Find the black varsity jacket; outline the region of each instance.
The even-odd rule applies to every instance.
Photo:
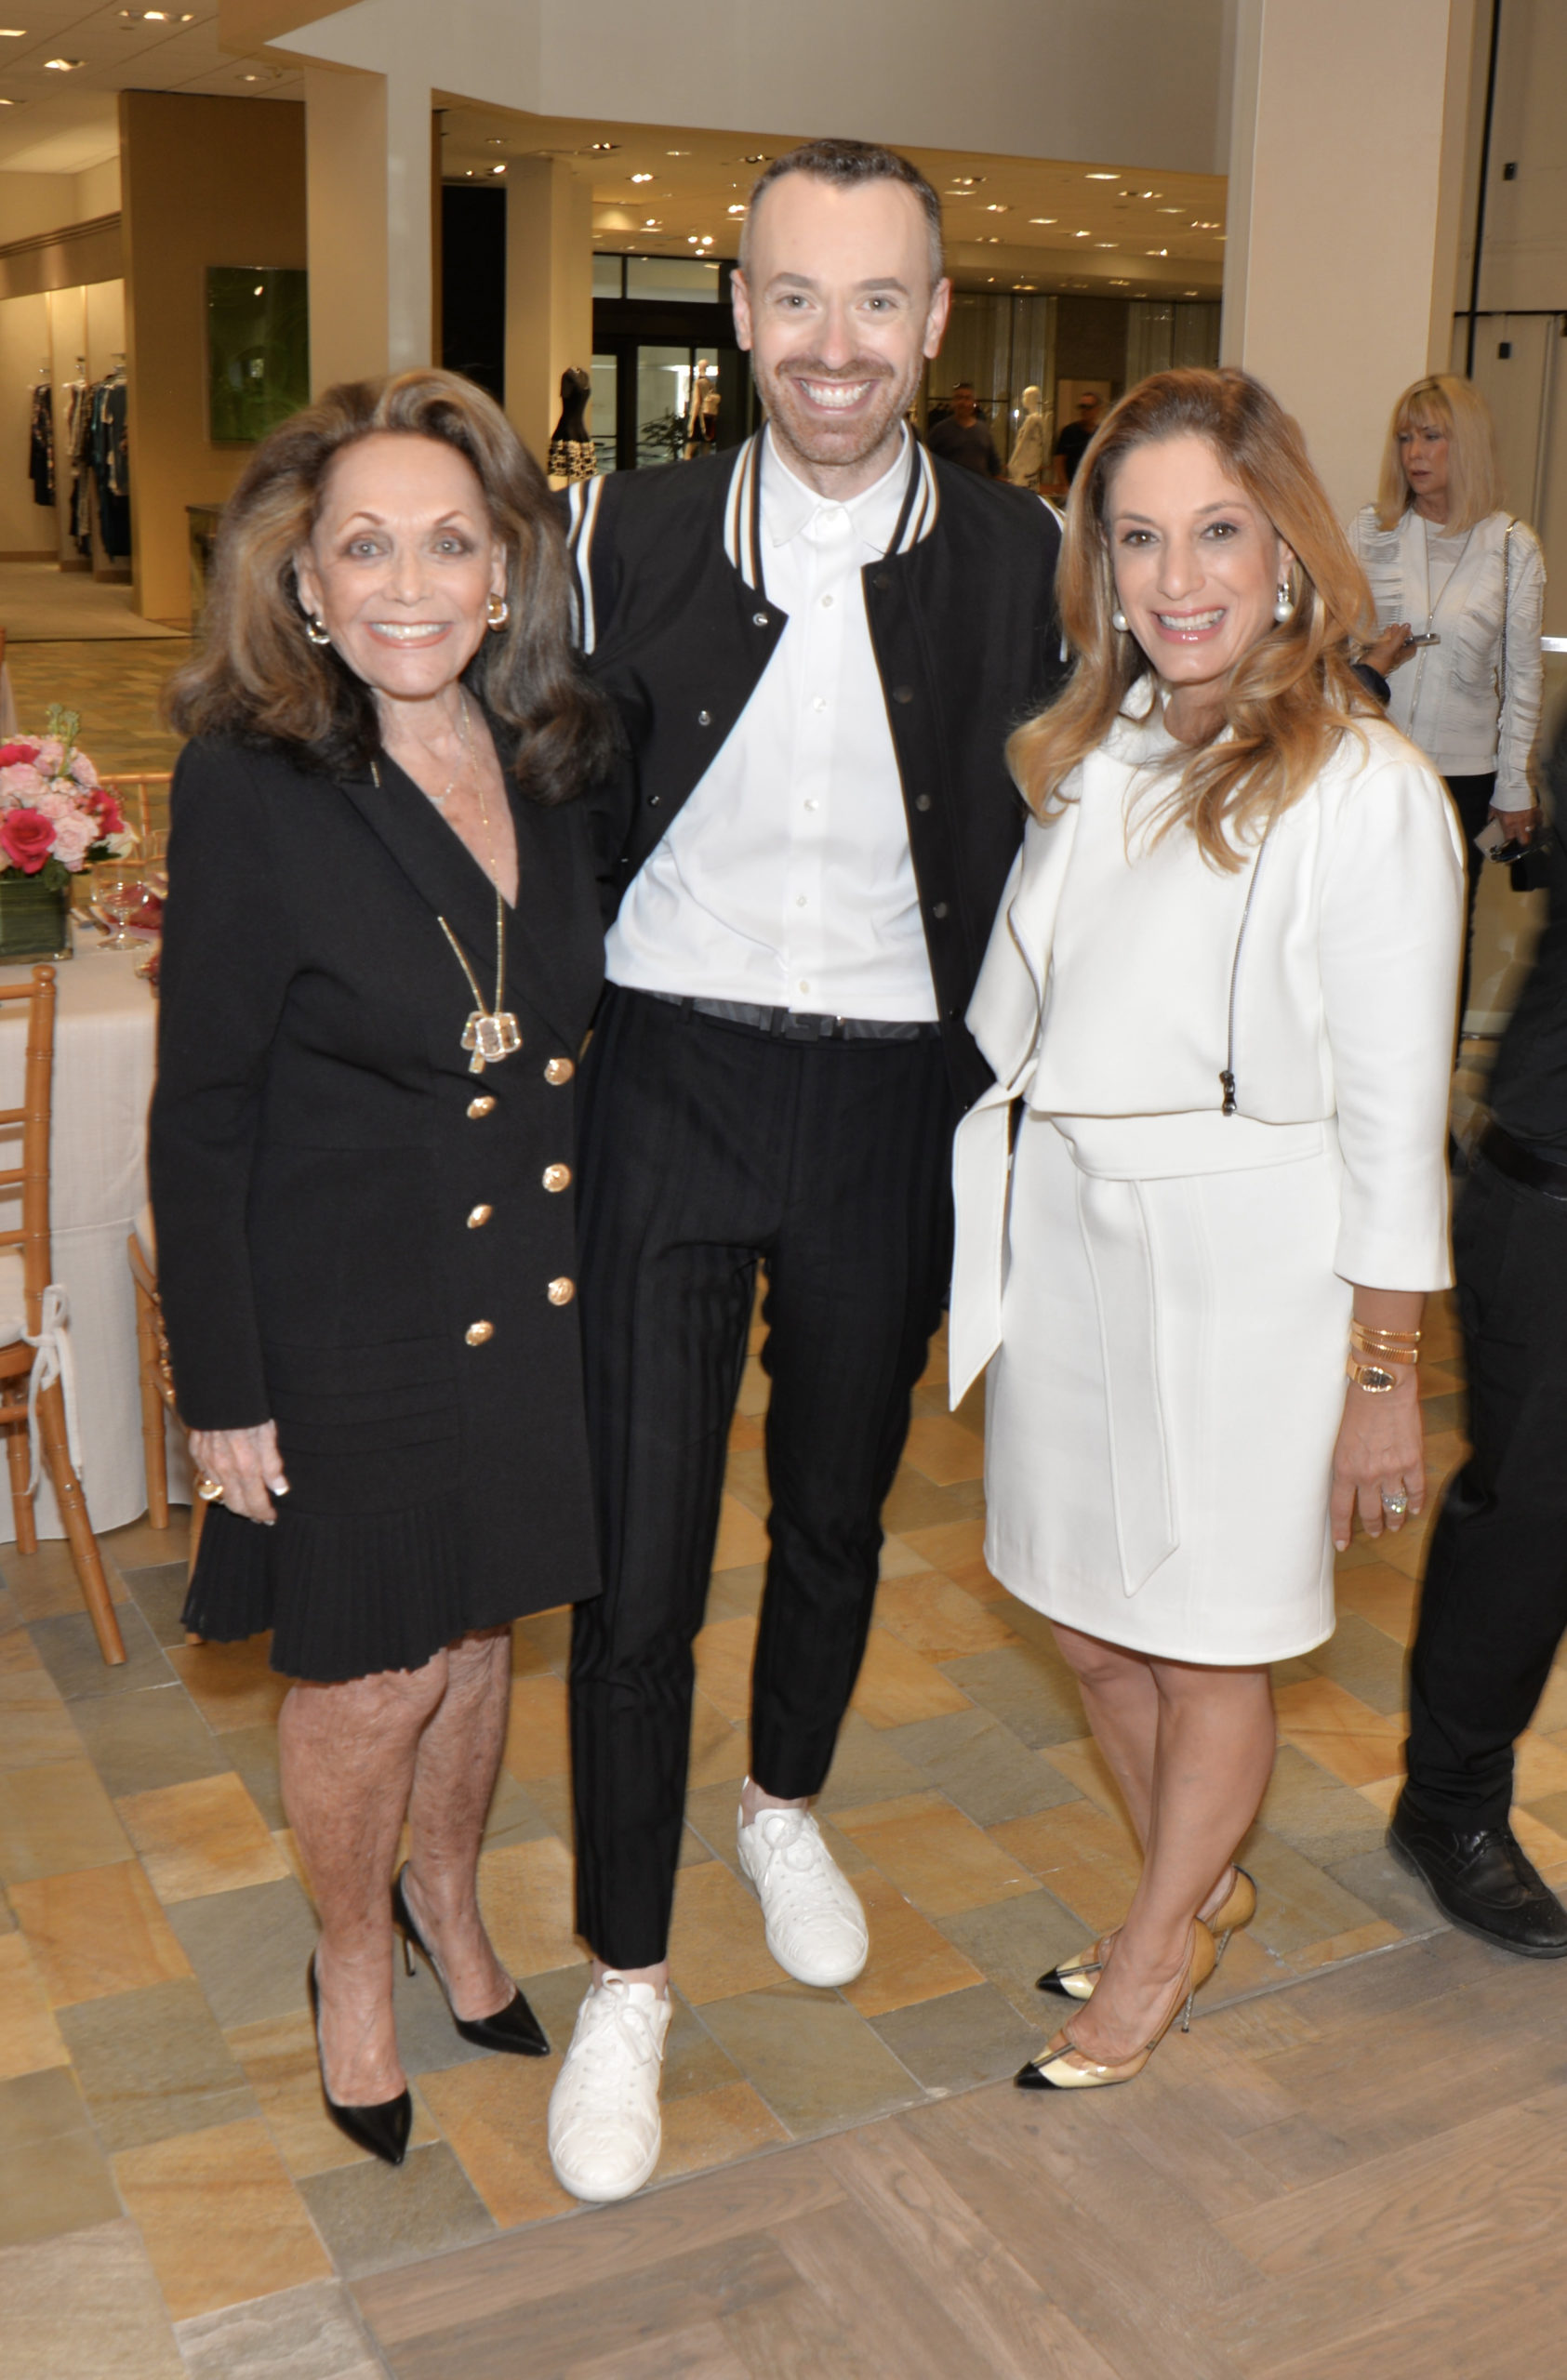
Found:
[[[990,1074],[963,1022],[1022,828],[1024,810],[1003,759],[1009,731],[1051,697],[1063,672],[1052,591],[1060,535],[1056,515],[1037,497],[936,460],[911,440],[909,481],[899,523],[885,556],[862,573],[870,636],[887,706],[950,1079],[960,1113],[986,1088]],[[608,915],[736,727],[788,623],[766,589],[760,528],[760,435],[714,460],[597,478],[570,491],[568,536],[578,575],[581,641],[592,675],[617,703],[627,736],[624,761],[594,799]]]

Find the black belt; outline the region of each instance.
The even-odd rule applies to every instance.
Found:
[[[1502,1175],[1551,1198],[1567,1204],[1567,1164],[1544,1158],[1520,1144],[1494,1121],[1490,1122],[1480,1143],[1479,1154]]]
[[[934,1022],[873,1020],[793,1012],[786,1008],[650,991],[644,995],[692,1014],[739,1026],[769,1038],[793,1041],[844,1040],[903,1042],[938,1038],[939,1026]]]

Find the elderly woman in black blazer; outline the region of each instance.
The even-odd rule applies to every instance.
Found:
[[[477,1851],[507,1726],[511,1620],[597,1592],[574,1295],[573,1073],[599,990],[602,945],[588,815],[574,796],[605,758],[605,717],[575,668],[564,548],[545,481],[492,401],[456,376],[428,370],[332,390],[260,444],[225,513],[202,654],[173,682],[170,715],[193,739],[175,775],[152,1168],[162,1293],[179,1404],[209,1509],[185,1619],[206,1639],[272,1630],[272,1665],[295,1681],[278,1721],[284,1801],[317,1898],[323,1935],[309,1977],[328,2112],[355,2141],[398,2163],[412,2117],[391,2007],[393,1924],[428,1955],[461,2033],[492,2048],[541,2054],[545,2037],[489,1945],[476,1902]],[[392,1883],[405,1815],[412,1858]]]

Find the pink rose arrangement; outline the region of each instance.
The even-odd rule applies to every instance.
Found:
[[[46,736],[0,744],[0,875],[13,873],[38,879],[57,892],[92,861],[132,856],[138,845],[112,792],[100,784],[92,762],[74,744],[79,716],[56,705],[48,711]]]

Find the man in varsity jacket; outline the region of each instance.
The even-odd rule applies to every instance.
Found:
[[[963,1021],[1023,821],[1003,757],[1008,729],[1050,696],[1061,664],[1051,601],[1058,524],[1040,500],[933,460],[905,427],[925,358],[937,352],[949,307],[936,194],[907,160],[860,143],[821,141],[775,161],[753,192],[734,302],[769,426],[731,456],[590,483],[570,498],[585,651],[624,719],[630,758],[600,803],[616,914],[607,937],[608,991],[583,1068],[581,1313],[605,1592],[575,1614],[571,1685],[579,1928],[595,1953],[591,1985],[551,2104],[550,2146],[558,2178],[582,2199],[613,2200],[643,2187],[658,2160],[658,2073],[670,2013],[668,1940],[693,1721],[693,1640],[703,1623],[730,1426],[747,1347],[757,1263],[764,1267],[771,1548],[752,1675],[750,1771],[739,1793],[737,1860],[761,1900],[770,1951],[798,1981],[829,1989],[854,1979],[869,1954],[865,1914],[811,1818],[864,1653],[878,1573],[881,1517],[949,1277],[951,1130],[989,1077]]]

